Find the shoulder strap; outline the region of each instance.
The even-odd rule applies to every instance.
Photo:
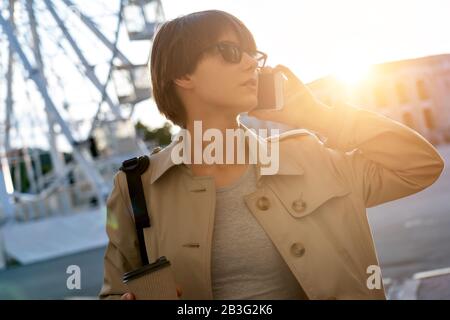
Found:
[[[142,264],[145,265],[149,264],[144,238],[143,229],[151,226],[149,216],[147,209],[143,187],[141,179],[141,175],[146,171],[150,163],[150,160],[148,156],[142,156],[138,158],[136,157],[127,160],[122,163],[121,169],[126,175],[128,187],[134,217]]]

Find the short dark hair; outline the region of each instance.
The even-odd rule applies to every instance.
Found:
[[[192,73],[195,69],[204,49],[212,44],[225,32],[229,30],[235,32],[244,50],[256,50],[256,44],[252,34],[240,20],[227,12],[216,10],[206,10],[185,15],[166,22],[159,26],[153,41],[149,65],[152,84],[153,96],[160,112],[175,124],[186,128],[186,110],[175,90],[174,80],[184,75]]]

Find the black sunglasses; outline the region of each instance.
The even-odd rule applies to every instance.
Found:
[[[217,48],[224,60],[230,63],[240,63],[244,51],[248,54],[257,61],[259,69],[260,68],[264,67],[267,59],[267,54],[263,52],[257,50],[253,51],[245,51],[235,44],[230,43],[226,42],[220,42],[207,47],[203,51],[209,50],[213,48]]]

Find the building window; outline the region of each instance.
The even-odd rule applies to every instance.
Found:
[[[408,99],[405,88],[404,84],[399,82],[399,83],[396,84],[396,90],[399,102],[403,104],[404,103],[408,102],[409,99]]]
[[[376,102],[377,107],[385,107],[387,104],[386,94],[384,88],[380,85],[376,85],[374,88],[375,104]]]
[[[433,113],[432,115],[432,110],[428,108],[424,108],[426,109],[423,109],[423,113],[425,121],[425,123],[427,128],[432,130],[435,129],[435,123]]]
[[[417,83],[417,89],[419,97],[422,100],[427,100],[429,97],[428,91],[423,80],[417,80],[416,85]]]
[[[411,113],[407,112],[406,111],[403,115],[403,123],[407,126],[414,129],[414,123],[413,119],[411,115]]]

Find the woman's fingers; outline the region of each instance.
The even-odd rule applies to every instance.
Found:
[[[260,69],[260,73],[271,73],[273,70],[273,68],[269,66],[265,66],[267,67],[264,67]]]
[[[294,92],[301,91],[306,88],[306,87],[300,79],[287,67],[283,65],[277,65],[273,70],[280,71],[286,76],[287,80],[284,84],[284,88],[285,96],[289,96],[293,94]]]
[[[273,69],[283,72],[288,79],[289,80],[290,80],[294,83],[301,86],[304,86],[303,82],[287,67],[283,65],[279,64]]]
[[[133,294],[131,293],[126,293],[121,296],[121,300],[135,300],[135,298]]]
[[[134,295],[131,293],[126,293],[122,295],[120,299],[123,300],[136,300]],[[177,286],[176,290],[177,292],[177,296],[181,298],[182,292],[181,288]]]

